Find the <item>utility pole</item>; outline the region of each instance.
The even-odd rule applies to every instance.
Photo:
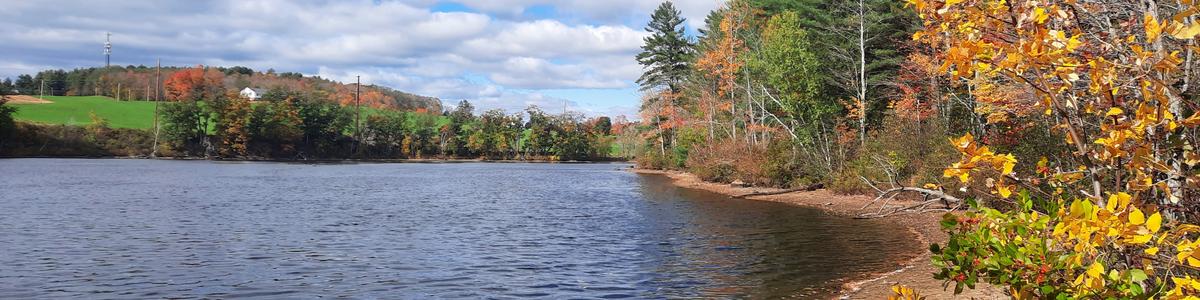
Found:
[[[162,82],[161,77],[161,59],[156,59],[156,73],[155,90],[155,94],[154,98],[156,102],[160,101],[162,88],[161,85]],[[157,111],[157,102],[156,104],[156,113]]]
[[[360,103],[361,81],[361,76],[356,76],[355,106],[356,111],[355,124],[355,131],[356,145],[361,138],[361,112]]]
[[[45,83],[45,79],[42,79],[40,84],[39,93],[39,99],[44,99],[44,93]]]
[[[121,82],[118,82],[118,84],[116,92],[116,99],[119,101],[121,101]]]
[[[161,78],[161,59],[156,59],[156,64],[155,101],[154,120],[153,128],[155,129],[154,140],[152,147],[151,157],[157,157],[158,146],[159,130],[159,101]]]

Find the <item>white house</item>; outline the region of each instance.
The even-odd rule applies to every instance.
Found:
[[[263,89],[247,87],[240,91],[241,96],[253,101],[257,101],[267,92]]]

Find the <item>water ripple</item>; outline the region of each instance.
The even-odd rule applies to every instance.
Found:
[[[0,299],[50,298],[488,298],[603,299],[827,297],[846,275],[885,267],[894,259],[867,252],[879,245],[902,245],[911,241],[889,234],[881,224],[830,217],[819,211],[773,203],[739,200],[670,186],[664,179],[616,171],[616,164],[340,164],[218,163],[198,161],[14,159],[0,161],[7,176],[0,184],[0,276]]]

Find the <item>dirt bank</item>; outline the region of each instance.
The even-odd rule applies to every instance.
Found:
[[[11,104],[43,104],[54,103],[51,101],[42,99],[30,96],[22,95],[8,95],[3,98]]]
[[[936,270],[931,264],[927,246],[933,242],[944,243],[948,237],[937,228],[942,213],[933,212],[886,217],[881,220],[894,223],[897,234],[909,235],[918,240],[920,246],[906,250],[893,269],[881,270],[874,274],[865,274],[859,278],[852,278],[851,283],[845,284],[841,293],[843,299],[886,299],[891,292],[890,288],[893,284],[900,283],[916,289],[930,299],[1004,299],[1008,297],[999,289],[985,284],[978,285],[975,290],[967,290],[962,294],[953,296],[953,287],[943,289],[941,281],[931,277]],[[849,195],[839,195],[826,190],[809,191],[774,195],[749,197],[753,200],[770,201],[820,208],[831,214],[848,217],[854,216],[873,197]],[[674,184],[681,187],[700,189],[731,196],[742,195],[754,192],[771,192],[779,189],[748,187],[736,187],[725,184],[706,182],[691,174],[681,172],[633,169],[635,173],[664,175],[673,179]],[[879,249],[890,249],[892,245],[879,245]]]

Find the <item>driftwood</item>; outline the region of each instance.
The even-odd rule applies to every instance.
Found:
[[[878,218],[903,213],[913,213],[931,211],[951,211],[959,209],[964,202],[962,199],[950,195],[939,189],[937,190],[922,188],[901,186],[893,181],[893,187],[885,190],[879,188],[873,183],[864,177],[860,176],[863,181],[878,192],[878,196],[874,199],[863,206],[858,210],[863,211],[872,206],[878,203],[879,207],[876,211],[872,212],[869,211],[860,213],[856,218]],[[888,204],[898,196],[906,192],[919,194],[923,196],[923,200],[917,203],[906,206],[901,206],[889,207]],[[931,208],[929,207],[940,202],[944,206],[941,208]]]
[[[878,218],[903,213],[913,213],[931,211],[950,211],[959,209],[965,202],[961,199],[948,194],[940,188],[936,189],[909,187],[900,184],[896,179],[896,171],[894,166],[883,158],[877,156],[873,158],[889,178],[890,189],[881,189],[875,183],[862,176],[858,176],[861,180],[877,192],[877,197],[860,208],[858,218]],[[914,193],[922,196],[923,200],[917,203],[906,206],[889,206],[890,202],[903,193]],[[880,207],[874,211],[865,211],[871,206],[876,204]],[[929,208],[933,205],[940,202],[943,208]]]
[[[812,191],[820,189],[825,186],[821,183],[816,183],[804,187],[774,191],[766,192],[753,192],[745,194],[739,195],[734,196],[734,198],[743,198],[757,196],[764,196],[773,195],[784,194],[803,191]]]

